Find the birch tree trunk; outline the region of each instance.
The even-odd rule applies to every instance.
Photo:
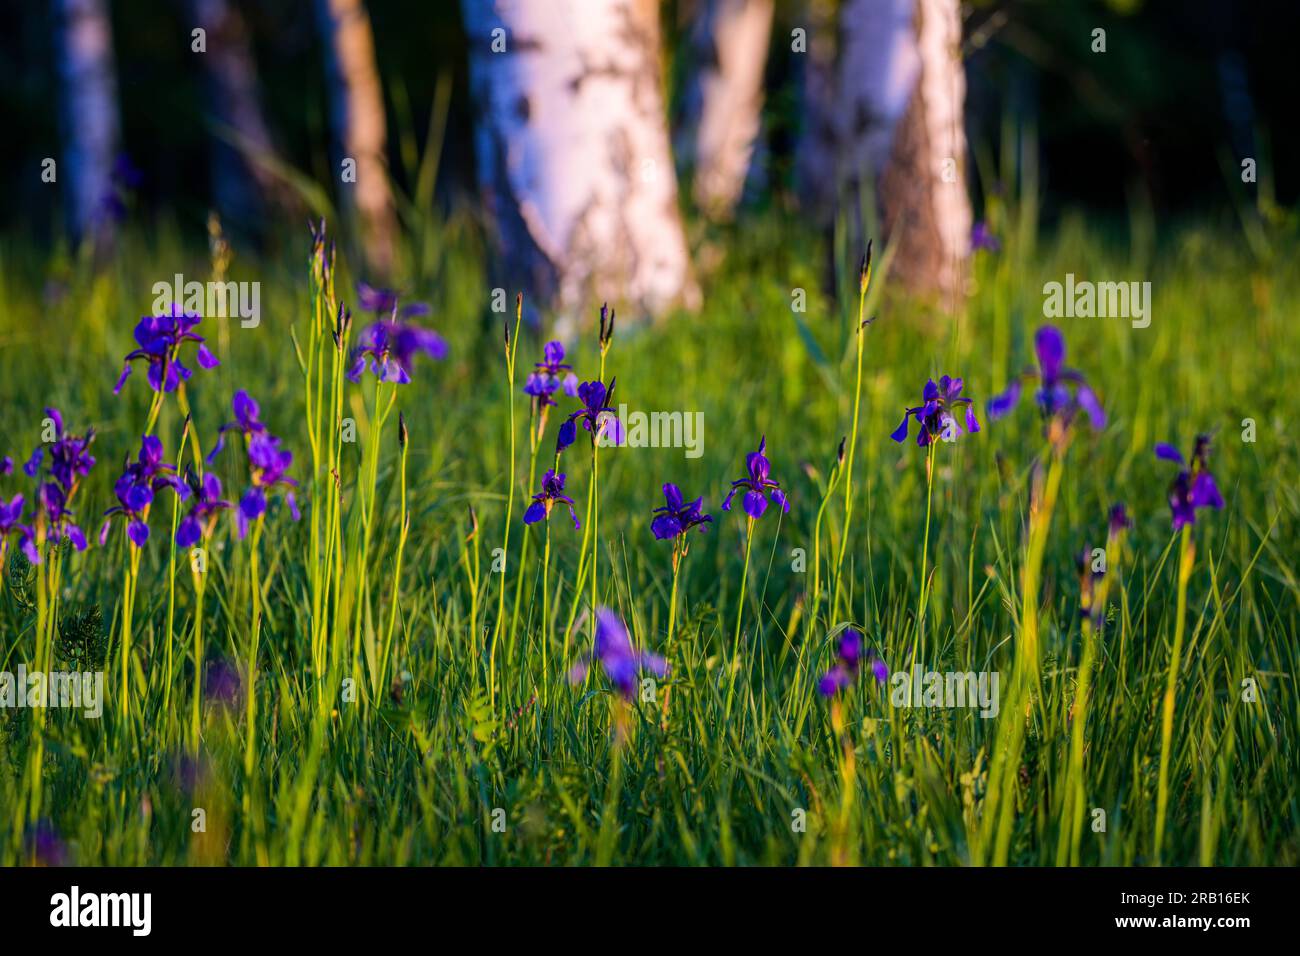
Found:
[[[463,0],[462,8],[470,44],[471,85],[477,109],[476,154],[481,188],[501,246],[508,276],[575,318],[602,300],[624,303],[654,314],[678,300],[692,306],[698,301],[677,203],[677,182],[671,158],[660,80],[659,33],[655,0]]]
[[[64,157],[64,175],[68,184],[66,207],[68,226],[74,241],[89,240],[99,250],[111,240],[114,224],[110,210],[114,188],[113,169],[119,146],[120,126],[111,26],[106,0],[58,0],[56,30],[66,141]]]
[[[763,85],[774,12],[774,0],[707,0],[692,32],[692,56],[695,66],[687,96],[680,155],[692,169],[692,199],[706,215],[716,219],[730,219],[740,198],[750,168],[755,143],[760,131],[764,89]]]
[[[342,175],[341,189],[359,220],[367,263],[373,273],[386,278],[392,272],[397,228],[395,209],[387,171],[385,112],[370,20],[363,0],[317,0],[318,18],[324,42],[336,154],[335,172]],[[344,167],[350,159],[355,165],[353,183]]]
[[[209,109],[213,119],[222,127],[215,140],[212,161],[212,180],[214,203],[225,219],[238,224],[255,225],[265,200],[275,194],[275,178],[257,157],[272,155],[273,146],[258,98],[259,81],[243,18],[229,0],[191,0],[190,9],[196,25],[206,32],[206,51],[203,55]],[[233,132],[239,139],[238,144],[231,143],[225,136]]]
[[[863,189],[876,189],[885,236],[898,236],[895,275],[912,288],[954,294],[963,287],[971,227],[971,212],[965,174],[966,141],[963,124],[965,77],[960,55],[961,29],[958,0],[846,0],[841,10],[836,115],[840,183],[847,187],[850,200]]]

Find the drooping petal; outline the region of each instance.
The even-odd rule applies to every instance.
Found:
[[[73,544],[77,551],[85,551],[88,546],[87,541],[82,531],[77,525],[69,523],[65,527],[65,535]]]
[[[681,534],[683,530],[681,522],[675,515],[665,514],[658,516],[651,521],[651,531],[658,540],[665,540],[673,538]]]
[[[147,524],[138,518],[132,520],[128,523],[127,532],[128,537],[133,544],[138,548],[143,548],[149,536],[149,528]]]
[[[723,511],[729,511],[731,506],[731,502],[738,491],[740,491],[743,485],[737,485],[732,488],[724,500],[721,507]]]
[[[1154,447],[1154,451],[1157,458],[1167,460],[1181,464],[1185,464],[1185,461],[1178,449],[1168,443],[1158,442]]]
[[[557,437],[557,452],[561,451],[573,444],[576,439],[576,421],[572,418],[570,418],[560,425]]]
[[[909,423],[910,413],[906,411],[898,428],[893,431],[890,436],[896,443],[902,443],[907,439]]]
[[[205,344],[199,344],[196,354],[196,359],[201,368],[206,369],[214,368],[220,365],[220,361],[216,357]]]
[[[292,519],[296,522],[301,520],[301,514],[297,503],[295,494],[289,491],[285,496],[285,501],[290,511]]]
[[[1224,501],[1218,488],[1213,475],[1208,472],[1200,472],[1193,480],[1190,495],[1190,501],[1193,508],[1208,507],[1219,509],[1224,508]]]
[[[744,497],[742,505],[747,515],[754,519],[761,518],[767,507],[767,499],[761,491],[754,490],[748,492]]]
[[[200,540],[203,532],[199,521],[192,513],[183,519],[178,526],[175,538],[176,545],[181,548],[188,548]]]
[[[1096,395],[1087,384],[1080,384],[1077,389],[1077,399],[1079,404],[1088,415],[1092,427],[1096,430],[1102,430],[1106,424],[1106,415]]]
[[[972,434],[980,432],[980,426],[976,417],[973,404],[966,407],[966,423],[967,431]]]
[[[130,375],[132,371],[132,365],[128,362],[124,363],[122,371],[114,386],[113,391],[113,395],[119,395],[127,379]]]
[[[546,513],[544,504],[540,501],[535,501],[525,511],[523,518],[524,524],[532,524],[545,518]]]
[[[1019,401],[1021,394],[1021,383],[1019,379],[1013,379],[1004,392],[991,398],[986,405],[989,418],[995,420],[1009,413]]]
[[[778,487],[771,490],[771,499],[782,508],[783,512],[788,513],[790,507],[788,499],[783,490]]]

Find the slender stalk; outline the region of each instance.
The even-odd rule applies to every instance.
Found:
[[[667,633],[665,648],[670,669],[674,660],[675,640],[675,628],[678,598],[680,570],[687,548],[683,541],[683,537],[679,535],[674,539],[672,561],[672,578]],[[667,686],[664,692],[661,726],[665,732],[668,727],[669,706],[671,686]]]
[[[740,666],[738,656],[739,644],[747,586],[747,581],[755,520],[749,516],[746,526],[746,539],[745,556],[739,595],[737,614],[730,661],[731,673],[725,711],[725,719],[729,724],[737,674]]]
[[[522,292],[516,297],[516,317],[513,336],[506,335],[505,351],[507,370],[509,406],[509,459],[507,505],[502,545],[503,561],[508,564],[509,540],[513,516],[516,476],[515,361],[522,314]],[[495,711],[496,691],[496,651],[505,617],[505,604],[506,570],[504,566],[500,576],[497,612],[489,658],[489,694],[491,705]]]
[[[1181,532],[1175,633],[1162,705],[1161,752],[1159,767],[1154,845],[1154,863],[1161,865],[1169,791],[1168,782],[1169,760],[1175,711],[1177,680],[1185,631],[1188,587],[1194,566],[1195,552],[1191,524],[1184,524]]]
[[[546,520],[542,575],[542,595],[543,603],[541,632],[542,636],[543,664],[543,710],[547,706],[549,699],[550,669],[549,662],[549,648],[551,640],[550,627],[549,569],[551,548],[550,521]]]
[[[853,470],[856,450],[861,402],[862,371],[866,325],[864,318],[865,297],[870,281],[871,246],[869,242],[867,252],[864,257],[860,272],[859,295],[856,328],[856,368],[853,413],[845,475],[845,499],[844,524],[836,564],[833,595],[831,606],[832,615],[838,611],[841,591],[843,565],[850,535],[853,510]]]

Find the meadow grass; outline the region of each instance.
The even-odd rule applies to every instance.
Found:
[[[623,320],[603,357],[594,330],[566,346],[582,380],[614,376],[630,409],[703,412],[705,454],[693,460],[676,448],[601,449],[598,497],[583,514],[594,460],[582,439],[562,457],[583,530],[558,508],[549,527],[519,520],[574,400],[560,395],[534,458],[527,398],[517,389],[548,338],[531,309],[494,312],[482,254],[462,223],[411,255],[411,287],[451,346],[446,362],[417,361],[411,385],[349,384],[333,362],[328,290],[312,290],[305,233],[259,261],[237,250],[229,278],[262,281],[261,325],[207,318],[200,327],[223,362],[188,383],[192,440],[208,451],[239,387],[260,401],[263,421],[294,451],[303,520],[276,504],[243,543],[223,516],[201,575],[169,543],[174,508],[160,496],[130,602],[128,548],[116,529],[104,547],[58,548],[53,594],[12,547],[0,596],[0,671],[88,654],[107,675],[103,718],[57,709],[0,710],[0,862],[40,862],[34,832],[57,832],[69,860],[92,865],[189,864],[1295,864],[1298,860],[1297,545],[1300,493],[1294,383],[1300,370],[1300,274],[1193,224],[1141,252],[1075,220],[977,257],[972,295],[957,317],[894,293],[880,257],[859,336],[856,255],[842,255],[838,295],[820,293],[825,256],[817,242],[775,212],[710,240],[727,246],[698,313],[639,328]],[[44,406],[58,406],[73,431],[95,426],[97,465],[78,494],[77,514],[92,539],[122,459],[137,450],[153,396],[137,373],[118,398],[110,390],[155,281],[212,274],[206,251],[162,226],[128,233],[113,261],[99,273],[10,240],[0,253],[0,451],[20,463],[39,442]],[[1077,432],[1057,471],[1033,403],[990,423],[983,404],[1031,359],[1043,283],[1065,275],[1153,280],[1151,327],[1116,319],[1061,319],[1071,365],[1084,370],[1110,414],[1105,430]],[[830,705],[815,690],[843,626],[857,627],[893,670],[1000,672],[1003,706],[993,720],[970,708],[897,708],[869,676]],[[1165,493],[1173,472],[1150,453],[1156,440],[1188,448],[1197,432],[1214,433],[1213,464],[1227,507],[1199,512],[1185,596]],[[619,611],[640,647],[669,656],[670,676],[624,706],[598,669],[571,686],[568,668],[591,647],[591,601]],[[888,437],[928,376],[963,376],[984,429],[934,448],[930,489],[926,450]],[[773,471],[792,501],[753,524],[720,502],[764,434]],[[704,501],[715,522],[679,558],[648,527],[665,481]],[[1122,500],[1136,524],[1107,556],[1104,623],[1094,630],[1082,620],[1078,554],[1106,544],[1108,507]],[[230,701],[195,694],[195,646],[210,678],[223,661],[242,685]],[[170,396],[157,417],[168,460],[176,460],[185,413]],[[211,465],[235,499],[248,478],[237,451]],[[1040,540],[1030,498],[1043,482],[1060,482]],[[1174,709],[1162,789],[1162,710],[1169,685]],[[334,297],[353,305],[353,274],[339,257]],[[30,484],[18,470],[0,482],[5,500]],[[850,474],[836,454],[856,423]],[[124,608],[129,610],[130,656],[121,656]],[[357,442],[340,440],[340,420],[355,421]],[[792,312],[793,289],[807,290],[807,311]],[[514,405],[508,396],[507,349],[513,349]],[[491,549],[509,547],[503,580]]]

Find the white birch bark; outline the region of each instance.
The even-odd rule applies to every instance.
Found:
[[[678,300],[692,306],[698,300],[677,203],[677,182],[671,158],[660,80],[659,33],[655,0],[463,0],[462,8],[470,44],[471,86],[477,109],[476,152],[480,184],[502,248],[506,275],[558,306],[571,322],[604,299],[655,314]]]
[[[66,206],[69,229],[75,240],[88,239],[98,248],[111,238],[114,224],[108,208],[113,189],[112,172],[119,145],[120,125],[111,25],[106,0],[58,0],[56,30],[66,139],[63,180],[68,183]]]
[[[386,147],[387,137],[385,112],[371,23],[363,0],[317,0],[318,16],[325,49],[336,150],[335,173],[339,173],[343,159],[355,161],[355,183],[342,182],[340,187],[359,217],[367,264],[379,277],[388,277],[392,271],[397,229],[396,215],[387,168]]]
[[[275,178],[257,156],[271,156],[273,146],[260,104],[258,76],[243,18],[230,0],[190,0],[190,10],[196,27],[202,28],[206,35],[206,52],[202,54],[206,77],[208,108],[213,120],[237,134],[240,141],[237,146],[218,135],[215,140],[212,163],[212,180],[215,205],[228,221],[249,224],[255,221],[266,199],[275,194]]]
[[[849,187],[850,198],[860,188],[876,188],[886,235],[899,237],[894,273],[912,288],[952,293],[962,288],[971,227],[971,212],[965,174],[966,143],[963,122],[965,79],[960,57],[961,27],[958,0],[846,0],[841,12],[838,90],[840,181]]]
[[[705,214],[716,219],[730,218],[741,196],[751,164],[755,143],[760,131],[764,91],[763,82],[771,35],[774,7],[773,0],[707,0],[692,32],[694,70],[686,106],[686,118],[682,139],[682,156],[692,169],[692,199]]]

